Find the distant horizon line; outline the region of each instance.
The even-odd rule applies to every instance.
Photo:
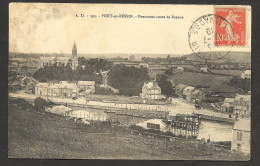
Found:
[[[110,55],[114,54],[119,55],[117,54],[128,55],[182,55],[197,54],[193,52],[190,53],[178,53],[174,54],[166,53],[79,53],[76,55]],[[54,53],[56,52],[48,53],[37,53],[33,52],[29,53],[23,52],[10,51],[9,53],[15,53],[30,54],[56,54],[60,55],[64,54],[66,55],[70,55],[70,53]],[[232,52],[238,52],[251,53],[251,51],[229,51]],[[213,52],[211,51],[210,51],[208,52]]]

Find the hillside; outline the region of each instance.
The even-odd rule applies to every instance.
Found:
[[[232,51],[227,54],[227,55],[220,59],[213,62],[235,62],[246,63],[250,63],[251,61],[251,53],[249,52],[237,52],[233,51],[232,53]],[[200,61],[204,61],[204,60],[197,56],[193,53],[194,54],[189,54],[184,56],[189,60]]]
[[[183,159],[210,160],[248,160],[248,156],[236,153],[232,153],[228,150],[220,149],[216,149],[201,142],[176,139],[174,142],[167,142],[163,139],[137,135],[133,134],[127,129],[125,128],[101,124],[87,125],[78,122],[70,121],[62,117],[55,116],[52,114],[38,112],[29,104],[22,99],[9,98],[8,111],[8,157],[13,158],[52,158],[83,159],[87,158],[110,159],[155,159],[159,160],[166,159],[171,159],[178,160]]]
[[[234,76],[217,75],[205,73],[193,72],[184,72],[182,73],[177,73],[170,77],[170,78],[176,85],[181,84],[185,84],[191,86],[210,86],[211,89],[215,92],[229,92],[231,93],[242,92],[242,91],[230,85],[228,85],[228,83],[233,77]]]

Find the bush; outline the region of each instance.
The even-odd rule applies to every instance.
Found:
[[[182,134],[180,134],[176,136],[179,138],[182,138]]]
[[[171,68],[169,69],[167,69],[164,74],[170,76],[174,75],[173,74],[173,69]]]
[[[38,97],[34,100],[34,105],[35,109],[42,111],[46,108],[44,107],[48,107],[50,105],[48,103],[45,99]]]
[[[173,133],[169,131],[168,131],[164,133],[166,136],[175,136],[174,133]]]
[[[150,80],[149,73],[148,75],[148,70],[145,68],[136,68],[132,66],[130,67],[128,67],[124,65],[116,65],[114,66],[113,66],[108,76],[108,81],[111,86],[117,89],[119,89],[119,93],[120,95],[133,96],[139,95],[142,91],[142,89],[143,83],[149,80]]]
[[[30,109],[34,107],[24,99],[20,98],[19,98],[15,100],[17,101],[16,102],[17,106],[21,107],[23,109]]]

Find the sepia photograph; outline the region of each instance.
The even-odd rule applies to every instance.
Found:
[[[99,4],[77,3],[9,3],[9,44],[8,67],[8,158],[51,159],[105,159],[128,160],[192,160],[249,161],[251,157],[251,5],[185,5],[163,4]]]

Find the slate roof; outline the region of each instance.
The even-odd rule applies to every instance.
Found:
[[[60,84],[58,83],[53,83],[55,84],[51,84],[49,87],[49,89],[55,89],[59,88]]]
[[[201,91],[199,89],[195,89],[192,93],[193,95],[194,93],[194,95],[199,93]]]
[[[48,84],[46,83],[39,83],[35,86],[42,87],[43,87],[47,88],[48,86]]]
[[[59,88],[67,88],[72,89],[77,88],[79,87],[75,84],[77,83],[69,83],[66,81],[61,81]]]
[[[149,82],[145,84],[145,87],[149,89],[159,89],[160,88],[156,82]]]
[[[81,86],[94,86],[95,85],[95,81],[78,81],[78,85]]]

